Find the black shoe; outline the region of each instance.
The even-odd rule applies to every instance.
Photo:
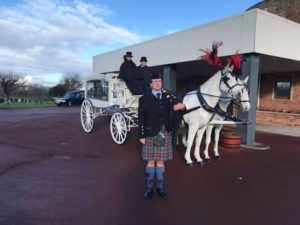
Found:
[[[161,198],[166,199],[168,199],[168,196],[166,192],[164,192],[164,190],[160,188],[155,189],[157,190],[157,192]]]
[[[145,191],[144,196],[144,197],[146,200],[150,200],[152,196],[153,192],[153,188],[149,188]]]

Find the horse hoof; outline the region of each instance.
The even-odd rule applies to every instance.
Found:
[[[219,156],[214,156],[214,159],[217,160],[221,160],[221,157]]]
[[[205,163],[210,163],[211,161],[211,159],[209,158],[207,158],[205,159],[204,160]]]
[[[193,167],[193,163],[191,162],[192,163],[187,163],[186,165],[191,168]]]
[[[203,161],[197,161],[197,165],[201,165],[200,166],[204,165]]]

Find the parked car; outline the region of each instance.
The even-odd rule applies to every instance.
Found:
[[[84,98],[84,91],[73,91],[71,92],[67,92],[64,97],[60,98],[58,98],[55,100],[55,104],[58,106],[66,105],[70,106],[75,105],[79,105],[83,102]]]

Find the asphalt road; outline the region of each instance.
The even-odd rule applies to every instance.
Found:
[[[149,202],[143,199],[145,184],[144,162],[140,158],[140,146],[137,141],[136,130],[132,131],[127,142],[123,145],[118,145],[113,142],[109,132],[109,118],[97,118],[94,133],[86,134],[81,128],[79,107],[58,107],[46,109],[0,110],[0,225],[151,225],[183,225],[296,225],[300,224],[299,203],[300,178],[299,180],[300,162],[300,138],[257,132],[257,141],[271,146],[270,150],[262,151],[239,148],[234,150],[220,148],[222,159],[205,165],[192,168],[186,167],[183,159],[184,149],[180,146],[175,146],[174,159],[167,163],[165,188],[169,195],[169,200],[162,200],[156,194]]]

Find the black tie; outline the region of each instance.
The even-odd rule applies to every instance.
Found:
[[[157,99],[161,99],[160,98],[161,93],[156,93],[156,95]]]

